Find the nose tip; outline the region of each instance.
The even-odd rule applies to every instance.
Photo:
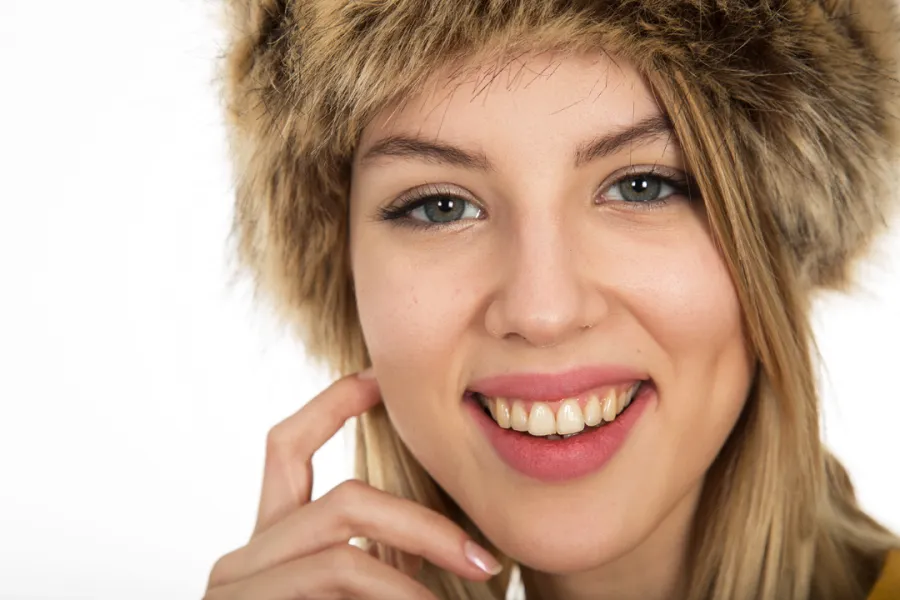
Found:
[[[606,312],[606,303],[601,291],[592,285],[590,281],[570,265],[555,263],[544,258],[543,265],[537,268],[518,269],[500,289],[488,308],[485,318],[486,329],[493,338],[521,342],[537,348],[552,347],[563,343],[568,339],[592,328],[601,320]]]

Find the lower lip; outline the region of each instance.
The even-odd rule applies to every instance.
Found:
[[[467,397],[464,403],[501,459],[513,469],[529,477],[546,482],[555,482],[572,480],[600,470],[619,450],[646,407],[656,399],[656,390],[652,384],[644,384],[627,408],[610,423],[600,427],[587,429],[579,435],[567,439],[552,440],[502,428],[488,415],[474,399]]]

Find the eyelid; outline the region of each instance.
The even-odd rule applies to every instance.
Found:
[[[620,182],[622,180],[635,175],[653,175],[661,178],[668,179],[686,184],[689,182],[689,176],[681,170],[660,165],[630,165],[630,166],[619,169],[608,176],[601,184],[598,189],[605,190]]]
[[[689,195],[694,188],[693,178],[687,173],[675,168],[655,164],[653,165],[632,165],[619,169],[608,176],[597,189],[596,196],[600,196],[615,185],[628,178],[638,175],[651,175],[675,185],[676,191]]]
[[[460,197],[477,205],[480,208],[484,209],[479,202],[469,193],[463,189],[449,184],[435,183],[426,183],[421,186],[412,189],[402,194],[391,203],[392,205],[407,206],[411,205],[414,201],[425,199],[435,195],[447,195]]]
[[[458,197],[470,202],[482,211],[485,210],[482,204],[473,195],[462,188],[448,184],[427,183],[412,189],[400,195],[379,211],[383,213],[389,212],[393,213],[402,210],[409,211],[421,205],[421,201],[427,200],[434,196],[439,195]]]

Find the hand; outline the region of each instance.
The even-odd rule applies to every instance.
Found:
[[[310,502],[312,475],[311,456],[352,416],[359,415],[380,402],[379,388],[369,372],[340,379],[298,411],[271,429],[268,434],[264,478],[256,525],[248,544],[221,557],[213,567],[204,600],[283,600],[335,598],[394,600],[436,600],[434,595],[414,579],[348,542],[356,536],[378,541],[417,557],[421,557],[466,579],[484,581],[500,570],[491,555],[474,543],[464,531],[447,518],[416,503],[379,491],[357,480],[346,481],[316,501]]]

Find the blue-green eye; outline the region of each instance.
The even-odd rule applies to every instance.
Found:
[[[459,193],[444,190],[437,186],[430,185],[413,193],[410,197],[399,201],[394,205],[380,209],[380,215],[383,220],[395,221],[400,224],[407,226],[424,228],[451,225],[460,221],[477,220],[483,218],[484,212],[475,202],[464,197]]]
[[[603,196],[607,200],[634,203],[647,203],[662,202],[667,198],[681,191],[678,183],[668,178],[650,173],[635,173],[620,179],[607,188]]]
[[[443,224],[466,219],[478,219],[481,215],[482,210],[466,199],[456,196],[443,194],[428,196],[415,202],[416,206],[407,209],[409,218],[429,223]]]

